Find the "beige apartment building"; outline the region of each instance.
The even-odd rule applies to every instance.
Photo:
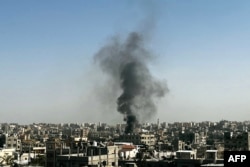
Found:
[[[155,145],[156,141],[156,138],[154,134],[147,134],[141,133],[143,134],[131,134],[121,135],[119,139],[122,142],[129,142],[134,144],[137,145],[145,144],[150,146]]]

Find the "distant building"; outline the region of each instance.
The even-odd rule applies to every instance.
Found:
[[[107,146],[101,143],[98,146],[98,143],[94,141],[95,142],[91,142],[87,143],[78,141],[73,141],[73,140],[68,143],[64,141],[56,139],[52,140],[48,140],[46,143],[46,167],[54,167],[83,166],[96,166],[101,164],[106,167],[111,166],[115,164],[118,164],[118,147],[113,145],[109,145]]]
[[[191,150],[181,150],[176,152],[176,160],[175,158],[176,167],[193,167],[208,166],[215,167],[220,166],[224,166],[223,164],[224,160],[222,159],[218,159],[217,156],[217,150],[207,150],[205,154],[205,158],[197,158],[196,156],[196,152]]]
[[[136,145],[139,145],[144,144],[150,146],[152,146],[156,144],[156,138],[154,134],[147,134],[141,133],[143,134],[132,134],[120,135],[119,141],[120,140],[122,142],[130,142]]]
[[[61,148],[61,142],[56,140],[48,140],[46,143],[46,167],[56,167],[56,157]]]
[[[184,150],[185,150],[185,147],[186,143],[180,140],[174,140],[172,143],[173,147],[173,151]]]
[[[7,136],[6,139],[6,144],[5,145],[7,149],[9,149],[13,148],[17,151],[20,151],[21,147],[21,140],[17,138],[19,137],[13,135],[14,136]]]
[[[179,150],[181,151],[177,151],[176,154],[176,158],[179,159],[196,159],[196,152],[191,150]]]
[[[206,154],[205,159],[212,160],[217,160],[218,157],[217,154],[218,151],[216,150],[206,150]]]
[[[95,140],[96,141],[104,141],[110,139],[113,134],[111,132],[105,131],[90,131],[88,134],[88,140],[91,141]]]
[[[109,146],[105,147],[91,146],[92,147],[88,147],[87,152],[86,154],[81,153],[73,154],[69,154],[57,155],[56,158],[56,163],[58,167],[80,166],[103,166],[107,167],[116,166],[118,165],[118,153],[117,146]]]

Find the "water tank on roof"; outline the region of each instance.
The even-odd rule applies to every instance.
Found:
[[[95,141],[93,141],[93,146],[97,146],[97,142]]]
[[[124,156],[124,152],[120,152],[120,157],[123,158]]]

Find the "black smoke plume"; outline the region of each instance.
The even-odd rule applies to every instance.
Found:
[[[149,50],[145,48],[143,36],[136,32],[130,33],[125,41],[123,41],[118,38],[113,38],[110,43],[101,48],[95,56],[95,60],[99,63],[103,71],[111,76],[112,81],[120,85],[121,90],[121,94],[117,100],[117,110],[124,115],[124,119],[127,125],[125,131],[126,134],[133,133],[134,128],[140,117],[147,118],[151,117],[156,111],[156,106],[154,100],[155,98],[159,98],[164,96],[167,90],[166,85],[161,82],[155,80],[151,74],[147,66],[149,62],[154,57]]]

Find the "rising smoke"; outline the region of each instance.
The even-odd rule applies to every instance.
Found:
[[[124,115],[124,119],[127,125],[125,131],[126,134],[133,132],[134,128],[140,117],[144,116],[150,118],[156,111],[155,98],[159,98],[164,96],[167,90],[166,84],[156,80],[151,74],[148,68],[148,64],[154,56],[145,46],[145,40],[142,35],[136,32],[131,32],[125,40],[119,40],[119,38],[113,38],[109,43],[102,47],[99,51],[95,56],[95,60],[97,61],[101,68],[104,72],[111,76],[112,82],[115,82],[120,85],[121,91],[121,95],[117,99],[117,111]]]

